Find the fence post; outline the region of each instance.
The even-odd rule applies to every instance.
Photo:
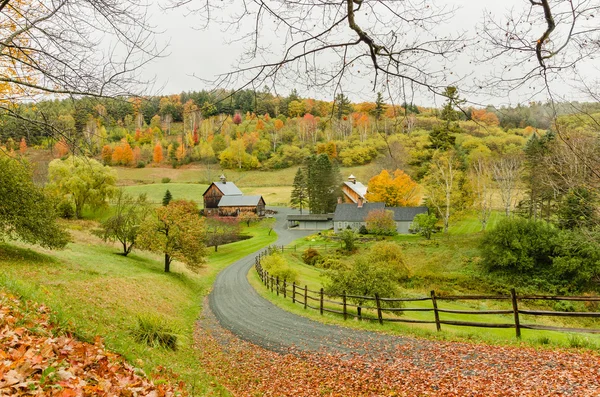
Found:
[[[343,302],[343,312],[344,320],[347,320],[347,307],[346,296],[346,292],[344,291],[342,296]]]
[[[292,295],[292,299],[293,303],[295,303],[296,287],[295,281],[293,282]]]
[[[270,278],[271,286],[271,292],[275,291],[274,290],[274,278],[271,274]]]
[[[434,289],[430,292],[434,313],[436,326],[437,332],[441,331],[441,326],[437,304],[437,302]]]
[[[514,317],[516,334],[516,338],[521,338],[521,333],[518,308],[516,291],[513,287],[511,290],[511,294]]]
[[[279,276],[277,276],[276,279],[276,293],[278,297],[279,295]]]
[[[284,277],[283,284],[283,292],[284,298],[287,298],[287,283],[285,278]]]
[[[281,252],[283,255],[284,251],[284,247],[282,244],[281,248]]]
[[[359,321],[362,321],[362,312],[361,314],[362,309],[360,305],[358,305],[357,308],[357,314]]]
[[[383,325],[383,319],[382,315],[380,299],[379,300],[379,296],[376,292],[375,296],[377,309],[378,319],[380,324]]]
[[[307,309],[307,285],[305,285],[304,292],[304,309]]]
[[[324,290],[322,287],[320,290],[320,314],[323,315],[324,299]]]

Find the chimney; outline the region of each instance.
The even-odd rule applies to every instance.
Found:
[[[337,203],[340,204],[342,204],[342,197],[338,197],[337,199]]]
[[[363,200],[362,198],[358,198],[357,204],[357,208],[362,208],[363,206]]]
[[[223,173],[219,178],[220,178],[220,181],[224,184],[226,184],[226,178]]]
[[[354,184],[356,184],[356,178],[352,173],[348,178],[348,180]]]

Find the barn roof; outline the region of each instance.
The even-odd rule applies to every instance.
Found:
[[[207,189],[203,194],[204,195],[205,195],[213,184],[226,196],[239,196],[243,195],[243,194],[239,188],[232,182],[225,182],[227,183],[219,182],[213,182]]]
[[[355,182],[347,181],[343,183],[346,186],[357,194],[364,199],[367,192],[367,187],[363,184],[360,182]]]
[[[257,206],[262,199],[264,204],[264,201],[260,195],[256,196],[250,196],[230,195],[226,195],[221,198],[219,202],[218,207],[230,207],[253,206]]]

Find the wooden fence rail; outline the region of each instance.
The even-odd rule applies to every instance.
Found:
[[[323,288],[317,291],[309,289],[307,285],[301,286],[293,282],[292,284],[271,275],[261,267],[261,259],[275,250],[279,251],[285,248],[271,248],[255,257],[255,268],[259,277],[268,290],[291,300],[307,309],[318,310],[322,316],[325,312],[341,315],[345,320],[351,317],[362,321],[395,322],[423,324],[435,324],[437,331],[441,331],[443,325],[491,328],[514,328],[516,337],[521,338],[521,329],[589,333],[600,334],[600,328],[577,328],[521,323],[522,316],[553,316],[579,318],[600,318],[600,312],[567,312],[540,310],[534,310],[519,308],[519,301],[567,301],[600,302],[600,297],[572,296],[519,295],[512,289],[510,295],[480,295],[440,296],[431,290],[430,296],[409,298],[384,298],[377,296],[366,296],[343,294],[330,294],[325,292]],[[486,301],[489,300],[501,300],[510,301],[511,309],[483,310],[466,310],[448,309],[439,307],[439,302],[450,301]],[[450,320],[441,318],[442,314],[475,315],[497,315],[512,316],[512,321],[500,323]],[[414,319],[399,317],[406,312],[434,312],[431,320]],[[419,302],[426,301],[432,302],[430,308],[398,306],[407,302]]]

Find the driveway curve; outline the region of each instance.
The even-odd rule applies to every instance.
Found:
[[[209,297],[209,307],[221,325],[243,339],[271,350],[283,352],[293,348],[305,351],[315,351],[324,349],[344,353],[356,351],[354,342],[377,339],[381,342],[389,338],[397,344],[401,338],[320,323],[288,312],[279,308],[260,296],[248,282],[247,273],[253,265],[258,251],[237,261],[223,270],[217,277]],[[291,213],[297,213],[289,209],[277,208],[276,221],[274,228],[278,235],[277,245],[286,245],[299,238],[313,233],[297,230],[288,230],[286,226],[286,216]]]

